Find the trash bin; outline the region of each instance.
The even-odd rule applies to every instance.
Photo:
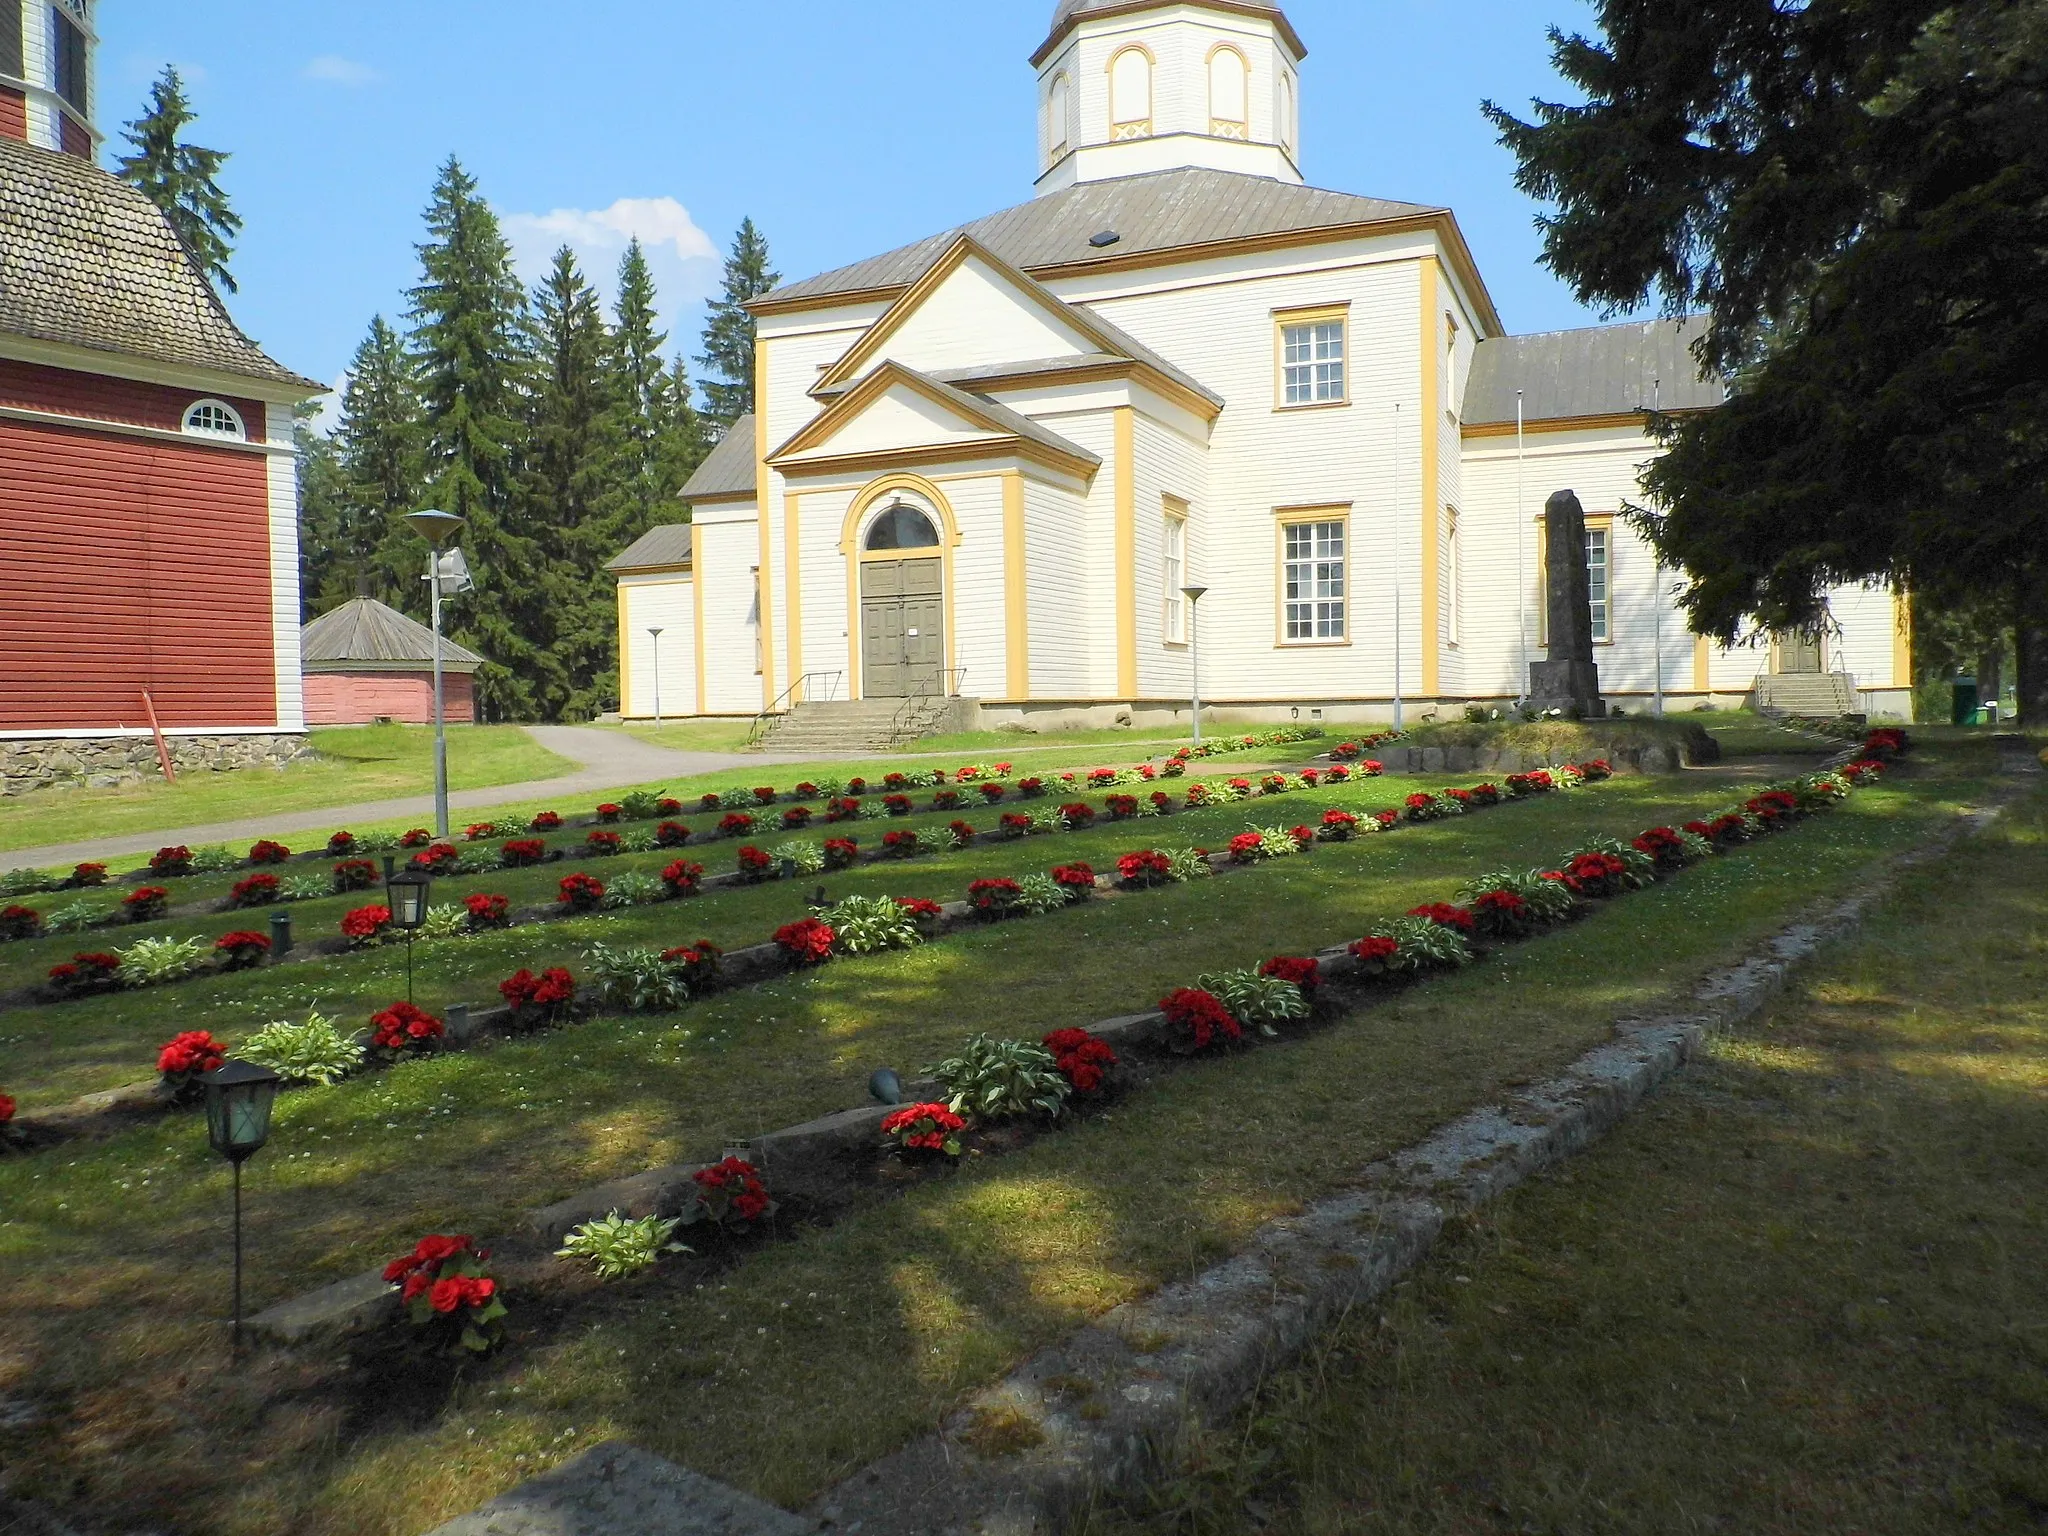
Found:
[[[1969,726],[1977,723],[1980,703],[1977,681],[1973,676],[1958,676],[1953,683],[1952,724],[1959,726]]]

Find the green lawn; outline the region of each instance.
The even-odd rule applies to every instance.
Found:
[[[174,786],[157,781],[111,789],[55,789],[0,801],[0,851],[117,835],[154,828],[175,828],[433,791],[433,734],[430,727],[391,725],[315,729],[310,735],[318,757],[278,771],[265,770],[184,774]],[[518,726],[455,727],[450,733],[450,788],[477,789],[573,773],[577,765],[542,748]]]
[[[604,1293],[567,1325],[539,1298],[526,1302],[512,1350],[442,1396],[386,1402],[321,1357],[266,1357],[249,1373],[227,1373],[216,1333],[225,1176],[187,1118],[0,1166],[0,1256],[14,1278],[0,1332],[0,1392],[60,1405],[41,1429],[0,1429],[0,1456],[23,1468],[21,1492],[88,1503],[99,1517],[211,1532],[414,1533],[601,1438],[617,1435],[791,1503],[903,1439],[1024,1353],[1127,1297],[1214,1260],[1258,1225],[1516,1078],[1554,1067],[1602,1036],[1615,1013],[1655,1002],[1939,821],[1975,789],[1984,758],[1959,752],[1820,819],[1601,911],[1586,923],[1400,997],[1339,1029],[1182,1071],[1110,1115],[741,1260],[722,1279],[685,1267]],[[428,1229],[505,1233],[525,1210],[580,1187],[856,1102],[874,1065],[921,1066],[978,1028],[1022,1036],[1143,1007],[1200,971],[1342,940],[1489,867],[1547,863],[1594,831],[1621,834],[1721,805],[1732,791],[1709,775],[1615,784],[1286,860],[1252,874],[1083,907],[719,996],[676,1016],[609,1020],[285,1098],[274,1142],[248,1178],[254,1306],[364,1267]],[[173,989],[152,1019],[39,1021],[10,1059],[52,1066],[194,1023],[225,1032],[345,988],[350,1000],[391,996],[401,961],[389,951],[326,966]],[[725,899],[458,943],[429,988],[573,955],[590,936],[682,939],[787,920],[798,893],[774,886]],[[1010,872],[1194,835],[1194,815],[1146,836],[1125,825],[832,878],[831,887],[950,897],[978,872]],[[1343,790],[1278,801],[1290,823]],[[1214,842],[1251,819],[1237,806],[1215,816]],[[1403,787],[1382,780],[1353,793],[1381,804]],[[0,1031],[18,1038],[28,1015],[4,1015]]]
[[[1200,1446],[1152,1510],[1095,1521],[1094,1536],[1351,1536],[1542,1532],[1738,1531],[1766,1536],[2040,1531],[2048,1500],[2048,1209],[2039,1197],[2048,1183],[2048,797],[2039,793],[1952,859],[1912,877],[1860,934],[1813,969],[1765,1017],[1723,1040],[1605,1144],[1462,1225],[1388,1303],[1357,1318]]]

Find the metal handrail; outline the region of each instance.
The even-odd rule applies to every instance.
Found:
[[[936,685],[919,685],[909,694],[892,719],[890,733],[892,741],[904,735],[910,720],[926,702],[936,697],[960,697],[967,668],[957,667],[941,671]]]
[[[771,720],[784,714],[798,702],[831,702],[845,674],[841,671],[827,672],[808,672],[802,675],[754,717],[746,742],[750,746],[756,744],[765,733]],[[830,680],[824,699],[813,698],[811,691],[814,681]],[[804,695],[800,701],[796,697],[800,692]]]

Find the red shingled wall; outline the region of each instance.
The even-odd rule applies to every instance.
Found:
[[[146,725],[141,693],[149,688],[165,728],[275,727],[277,720],[266,459],[243,451],[0,419],[0,527],[6,535],[0,562],[0,730],[103,729]]]

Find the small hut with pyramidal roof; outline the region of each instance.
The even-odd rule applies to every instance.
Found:
[[[374,599],[358,596],[305,625],[301,634],[306,720],[309,726],[392,722],[421,724],[433,721],[433,635],[428,627]],[[444,637],[441,642],[446,720],[451,723],[475,723],[474,674],[484,659]]]

